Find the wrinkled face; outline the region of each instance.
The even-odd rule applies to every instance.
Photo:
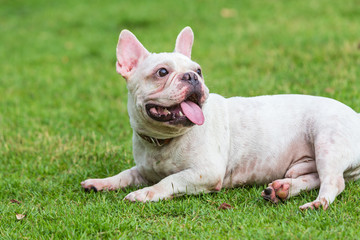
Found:
[[[116,70],[120,74],[125,78],[129,92],[128,107],[130,118],[130,122],[134,130],[139,133],[162,138],[177,136],[184,134],[190,126],[203,124],[205,120],[202,109],[204,103],[208,96],[209,92],[204,83],[202,72],[200,66],[191,60],[191,53],[194,37],[193,33],[190,27],[185,27],[179,34],[176,40],[174,53],[161,53],[157,54],[148,52],[133,34],[127,30],[123,30],[120,34],[116,52],[117,57]]]
[[[202,125],[204,121],[203,113],[201,108],[207,97],[209,92],[204,83],[201,67],[196,63],[192,61],[184,55],[177,53],[162,53],[158,54],[152,54],[142,62],[128,83],[128,88],[130,93],[133,97],[137,109],[143,112],[147,121],[152,122],[154,121],[162,124],[171,125],[191,126],[195,124]]]

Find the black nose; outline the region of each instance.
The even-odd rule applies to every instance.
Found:
[[[189,72],[190,73],[185,73],[182,78],[181,80],[189,82],[192,85],[197,85],[199,83],[198,78],[198,77],[195,73]]]

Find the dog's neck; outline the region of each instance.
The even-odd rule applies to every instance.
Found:
[[[154,145],[155,146],[159,147],[169,144],[173,138],[161,139],[156,138],[148,136],[143,134],[137,133],[138,135],[139,136],[146,141]]]

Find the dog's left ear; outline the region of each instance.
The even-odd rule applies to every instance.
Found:
[[[192,29],[189,27],[185,27],[179,34],[176,40],[175,51],[176,52],[180,53],[188,57],[189,58],[191,58],[191,52],[194,39],[194,35]]]
[[[150,54],[146,49],[139,41],[131,32],[127,30],[123,30],[120,34],[118,44],[116,50],[117,59],[116,68],[117,72],[123,76],[127,81],[138,66],[144,59],[150,55]]]

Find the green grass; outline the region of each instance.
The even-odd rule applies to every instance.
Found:
[[[116,239],[121,238],[240,239],[357,239],[360,235],[359,225],[360,217],[360,182],[350,182],[328,211],[299,211],[298,206],[316,198],[317,190],[308,192],[276,206],[262,200],[259,195],[264,186],[253,186],[222,191],[215,194],[182,197],[169,201],[145,204],[123,202],[122,198],[133,189],[115,192],[85,193],[79,183],[89,177],[103,177],[115,174],[133,165],[131,145],[131,131],[126,109],[127,93],[125,82],[115,71],[115,49],[120,29],[129,28],[151,52],[172,51],[177,33],[189,24],[196,34],[192,58],[200,63],[210,90],[226,96],[248,96],[285,93],[296,93],[326,96],[340,100],[360,112],[360,48],[360,6],[357,0],[341,1],[250,0],[216,1],[194,0],[174,1],[122,1],[118,0],[88,1],[54,1],[36,0],[26,1],[1,1],[0,17],[0,239]],[[217,210],[223,201],[233,206],[232,210]],[[230,17],[223,17],[220,11],[231,8]],[[26,215],[22,220],[15,220],[18,213]],[[13,198],[22,203],[10,203]]]

